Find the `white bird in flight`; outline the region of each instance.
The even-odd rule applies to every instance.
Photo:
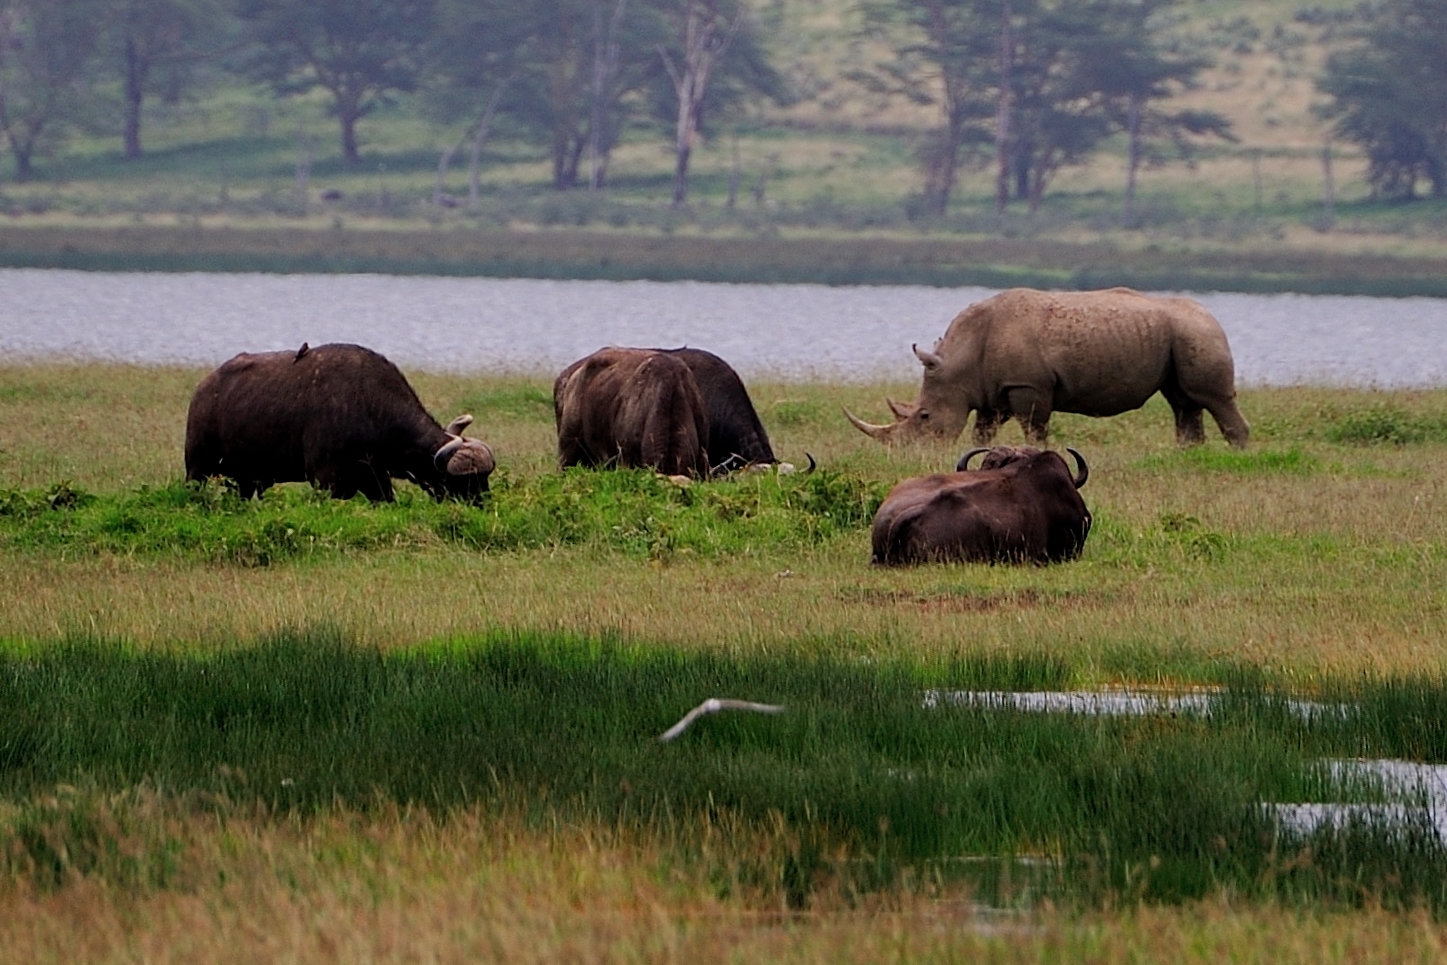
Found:
[[[717,713],[723,710],[743,710],[769,714],[778,714],[786,710],[784,706],[733,699],[709,698],[690,711],[680,720],[659,737],[660,742],[669,742],[681,735],[695,720],[702,716]]]

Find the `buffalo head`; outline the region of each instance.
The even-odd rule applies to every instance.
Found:
[[[433,454],[433,465],[440,475],[433,494],[470,498],[474,498],[488,491],[488,477],[496,466],[494,455],[490,447],[479,439],[463,437],[462,432],[473,420],[472,415],[461,415],[444,428],[449,439]]]
[[[985,453],[978,470],[988,470],[1001,468],[1015,462],[1019,462],[1039,454],[1041,450],[1031,446],[998,446],[991,448],[975,447],[963,454],[958,461],[955,468],[957,472],[969,471],[969,462],[977,455]],[[1077,471],[1072,481],[1077,490],[1084,486],[1089,477],[1089,468],[1083,456],[1077,450],[1066,446],[1066,451],[1072,456],[1077,465]]]

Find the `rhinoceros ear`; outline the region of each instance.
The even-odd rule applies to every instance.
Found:
[[[470,414],[465,414],[457,417],[443,429],[450,435],[458,435],[473,422],[473,416]]]
[[[914,353],[927,370],[936,368],[943,364],[941,357],[933,352],[920,349],[917,344],[912,344],[912,349]]]

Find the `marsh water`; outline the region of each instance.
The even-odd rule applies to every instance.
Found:
[[[330,275],[100,273],[31,269],[0,269],[0,359],[61,358],[214,365],[236,353],[344,341],[368,344],[403,366],[435,370],[551,372],[604,345],[699,346],[719,353],[746,375],[842,380],[915,379],[919,372],[910,344],[931,345],[958,311],[992,291],[901,286],[860,287]],[[1248,385],[1310,383],[1399,387],[1447,384],[1447,299],[1211,293],[1196,295],[1221,321],[1231,342],[1240,383]]]

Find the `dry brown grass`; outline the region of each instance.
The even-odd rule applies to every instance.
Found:
[[[598,828],[529,828],[524,822],[463,811],[441,819],[396,810],[371,816],[337,813],[310,820],[170,815],[170,832],[181,844],[186,884],[167,890],[128,890],[95,878],[71,880],[56,889],[38,890],[16,881],[0,885],[0,962],[131,962],[164,963],[293,962],[725,963],[736,962],[1016,962],[1345,963],[1441,961],[1447,930],[1427,917],[1368,912],[1331,914],[1235,904],[1228,898],[1177,908],[1147,907],[1083,914],[1045,908],[1016,912],[981,908],[965,894],[921,886],[862,902],[844,903],[824,889],[811,910],[795,913],[758,894],[721,898],[704,859],[696,868],[668,863],[654,848]]]

